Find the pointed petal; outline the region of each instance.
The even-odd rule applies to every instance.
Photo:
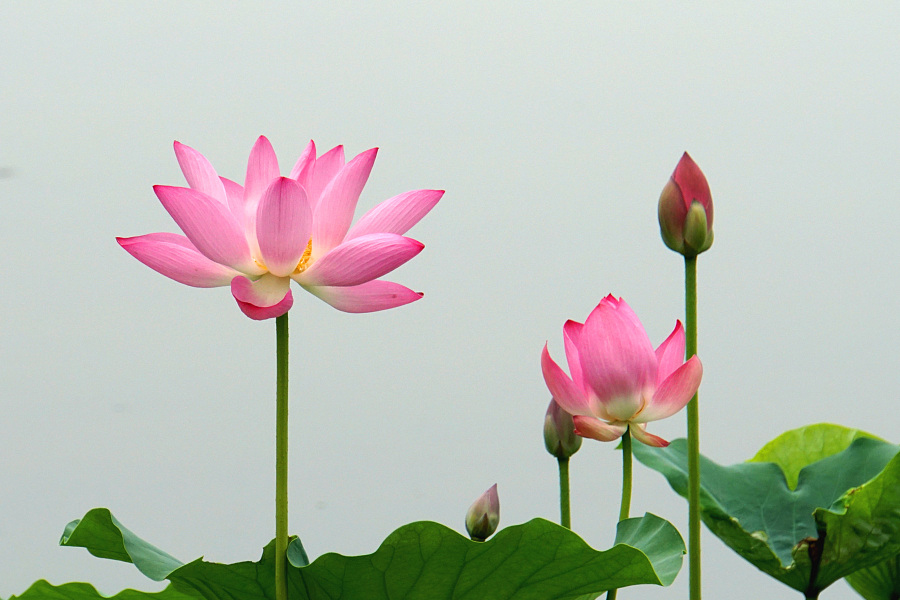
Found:
[[[245,180],[243,201],[244,211],[244,228],[246,237],[251,246],[251,251],[258,251],[256,236],[256,219],[259,202],[265,190],[280,174],[276,155],[268,139],[264,136],[260,136],[252,149],[249,157]]]
[[[279,277],[287,277],[293,273],[305,251],[311,234],[312,222],[312,215],[307,199],[305,190],[295,180],[287,178],[277,178],[265,191],[259,205],[257,219],[257,237],[262,258],[270,273]]]
[[[624,433],[627,427],[622,424],[610,424],[593,417],[575,415],[573,419],[576,434],[585,437],[605,442],[618,440]]]
[[[321,256],[341,243],[349,229],[360,194],[370,174],[377,152],[377,147],[358,155],[343,167],[324,190],[315,208],[313,228],[313,255]]]
[[[656,382],[657,360],[649,338],[635,315],[624,301],[606,298],[594,309],[585,322],[581,335],[580,354],[586,384],[592,388],[603,404],[613,401],[634,404],[632,415],[640,406],[640,398],[645,388],[654,386]],[[617,410],[614,414],[621,419],[631,415],[619,415]]]
[[[554,400],[568,413],[574,415],[583,415],[593,417],[593,412],[588,398],[585,394],[565,373],[549,355],[548,347],[545,343],[541,358],[542,372],[547,386]]]
[[[680,189],[686,210],[695,201],[700,202],[707,214],[707,225],[711,230],[713,221],[713,207],[711,197],[710,187],[704,174],[688,153],[684,152],[671,178]]]
[[[444,194],[443,190],[417,190],[404,193],[389,199],[379,204],[366,213],[350,230],[345,237],[346,240],[372,233],[392,233],[403,235],[432,209]]]
[[[374,280],[359,285],[339,287],[325,286],[302,286],[309,292],[339,310],[350,313],[362,313],[379,311],[398,307],[421,299],[423,295],[396,283],[380,280]]]
[[[195,247],[210,260],[248,274],[258,273],[259,269],[252,260],[246,238],[237,222],[226,206],[208,195],[186,188],[156,185],[154,190],[163,205]]]
[[[662,382],[646,405],[631,421],[641,423],[659,420],[675,414],[687,405],[698,389],[702,378],[702,366],[699,358],[695,355]]]
[[[246,197],[256,199],[260,198],[273,179],[277,178],[280,174],[276,155],[270,141],[264,136],[260,136],[254,145],[249,156],[244,187]]]
[[[680,321],[677,321],[673,332],[660,345],[655,352],[658,363],[657,380],[657,386],[684,363],[685,347],[685,333]]]
[[[395,269],[409,260],[423,249],[424,245],[413,239],[393,234],[371,234],[345,242],[314,262],[306,271],[293,277],[297,282],[305,286],[355,286],[377,278]]]
[[[315,160],[315,164],[311,172],[307,177],[307,184],[306,189],[311,205],[315,211],[318,203],[324,190],[345,164],[345,160],[343,146],[336,146]]]
[[[308,188],[310,175],[312,174],[316,160],[316,148],[314,142],[311,139],[301,155],[290,173],[289,177],[298,181],[304,188]]]
[[[293,301],[289,278],[277,277],[267,273],[255,281],[242,276],[235,277],[231,282],[231,291],[241,310],[250,318],[260,320],[280,316],[290,309]]]
[[[631,427],[631,434],[635,440],[647,445],[657,447],[665,447],[669,445],[669,442],[660,437],[649,433],[642,427]]]
[[[230,281],[239,274],[237,271],[210,260],[201,254],[185,236],[169,233],[153,233],[145,235],[127,238],[116,238],[121,247],[138,260],[152,269],[176,281],[190,286],[203,288],[229,285]]]
[[[622,298],[616,299],[610,294],[607,298],[608,303],[615,306],[618,316],[630,323],[634,329],[641,331],[646,336],[642,323],[631,308]],[[649,343],[649,336],[647,340]]]
[[[584,390],[584,383],[583,374],[578,347],[580,343],[583,324],[570,320],[564,324],[563,330],[566,356],[572,381],[580,388]]]
[[[192,148],[176,141],[174,147],[177,159],[181,169],[190,188],[210,196],[223,203],[227,203],[225,189],[220,179],[212,165],[203,155]]]

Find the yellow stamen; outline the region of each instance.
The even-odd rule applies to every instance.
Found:
[[[302,256],[299,261],[294,273],[299,274],[305,271],[308,267],[310,262],[312,250],[312,239],[311,237]]]

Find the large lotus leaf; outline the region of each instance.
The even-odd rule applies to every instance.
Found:
[[[297,539],[289,547],[288,586],[291,600],[431,600],[435,598],[482,600],[502,599],[531,600],[586,600],[596,598],[606,590],[640,584],[669,585],[680,570],[685,545],[675,528],[663,519],[649,514],[619,523],[615,547],[603,552],[593,550],[573,532],[541,519],[503,529],[487,542],[474,542],[441,525],[427,521],[409,524],[393,532],[372,555],[351,557],[328,553],[305,567],[305,554]],[[204,562],[201,558],[185,565],[143,541],[121,526],[106,509],[93,509],[81,520],[69,524],[61,542],[65,545],[85,547],[95,555],[134,563],[143,573],[168,579],[173,585],[156,595],[116,597],[116,600],[184,600],[185,596],[210,600],[271,600],[274,586],[274,543],[267,545],[260,561],[228,565]],[[63,600],[97,600],[101,595],[84,595],[84,588],[54,587],[52,596],[34,586],[18,598],[25,600],[52,598]]]
[[[777,464],[784,472],[788,485],[792,489],[796,488],[800,470],[812,463],[845,450],[856,439],[863,437],[881,439],[864,431],[831,424],[816,424],[785,432],[763,446],[749,462],[771,462]]]
[[[851,587],[867,600],[900,600],[900,555],[874,566],[859,570],[847,576],[847,580]]]
[[[731,548],[760,569],[799,591],[813,594],[852,572],[878,563],[900,552],[900,459],[898,447],[865,435],[850,435],[846,429],[838,426],[815,426],[814,433],[789,432],[769,444],[761,455],[775,457],[780,462],[746,462],[725,468],[701,456],[701,517],[706,525]],[[685,440],[675,440],[669,447],[656,449],[637,444],[633,452],[638,461],[664,474],[675,491],[685,497],[687,492],[687,448]],[[797,473],[797,484],[793,489],[788,484],[785,470]],[[797,450],[798,442],[817,446]],[[836,438],[850,445],[842,449]]]
[[[11,596],[8,600],[96,600],[100,599],[117,600],[197,600],[197,596],[184,594],[175,590],[174,586],[170,585],[165,589],[159,592],[145,592],[129,589],[124,590],[112,596],[101,595],[92,585],[85,583],[67,583],[56,587],[44,580],[38,580],[19,596]]]

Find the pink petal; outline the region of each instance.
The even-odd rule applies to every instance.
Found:
[[[310,174],[307,175],[307,184],[306,186],[307,194],[314,212],[324,190],[345,164],[343,146],[336,146],[315,160],[315,164]]]
[[[548,348],[545,343],[541,358],[541,365],[545,383],[553,398],[568,414],[589,416],[593,418],[594,413],[588,397],[565,373],[550,356]]]
[[[615,307],[617,315],[631,324],[634,329],[644,332],[643,325],[631,307],[622,298],[616,299],[610,294],[605,300],[607,304]],[[649,338],[647,338],[648,344],[649,342]]]
[[[355,286],[380,277],[408,261],[422,250],[424,245],[413,239],[393,234],[371,234],[345,242],[315,261],[305,272],[292,277],[300,284],[306,286]]]
[[[231,180],[221,177],[220,179],[225,190],[227,203],[230,211],[235,217],[239,224],[243,224],[245,219],[244,202],[244,190],[242,186]]]
[[[593,417],[576,415],[573,419],[576,434],[585,437],[605,442],[617,440],[623,435],[626,429],[626,425],[622,424],[610,424]]]
[[[572,381],[579,387],[584,389],[584,383],[583,374],[578,347],[580,343],[583,324],[570,320],[564,324],[563,331],[566,357]]]
[[[643,427],[631,427],[630,432],[634,439],[646,445],[657,447],[665,447],[669,445],[669,442],[658,436],[646,432]]]
[[[210,163],[202,154],[187,146],[176,141],[174,147],[178,162],[190,188],[203,193],[216,199],[226,204],[226,191],[215,170]]]
[[[659,420],[675,414],[687,405],[698,389],[702,378],[702,365],[696,354],[662,382],[646,405],[634,418],[633,422],[642,423]]]
[[[271,273],[279,277],[286,277],[293,273],[306,249],[310,238],[312,225],[312,215],[304,188],[293,179],[277,177],[265,191],[259,205],[257,219],[257,237],[262,258]]]
[[[235,277],[231,282],[232,295],[239,301],[252,304],[259,307],[266,307],[273,306],[281,302],[290,289],[290,279],[285,277],[278,277],[271,274],[266,274],[255,280],[251,280],[242,276]]]
[[[169,233],[154,233],[130,238],[116,238],[118,243],[131,255],[150,268],[180,283],[195,287],[207,288],[228,285],[232,278],[240,274],[237,271],[210,260],[201,254],[185,236]]]
[[[684,363],[685,345],[685,333],[680,321],[677,321],[673,332],[660,344],[655,353],[658,362],[657,381],[657,385],[659,384]]]
[[[602,301],[587,318],[581,333],[580,356],[586,384],[592,388],[601,402],[605,404],[612,401],[635,404],[634,411],[639,407],[640,397],[645,388],[653,386],[656,382],[657,360],[648,336],[632,311],[624,301],[606,298]],[[611,414],[615,414],[608,405]]]
[[[245,222],[251,232],[255,232],[255,220],[257,212],[258,203],[264,192],[274,179],[278,178],[280,174],[276,155],[268,139],[264,136],[260,136],[251,151],[248,162],[244,187],[244,208],[246,217]]]
[[[292,306],[293,300],[292,293],[289,289],[282,301],[275,305],[270,307],[260,307],[236,299],[237,304],[243,313],[250,318],[256,320],[262,320],[279,317],[288,312]]]
[[[154,190],[163,205],[195,247],[210,260],[248,274],[255,274],[261,272],[252,260],[246,238],[234,217],[224,204],[205,194],[186,188],[156,185]]]
[[[315,207],[313,229],[313,253],[319,257],[342,243],[351,223],[360,194],[370,174],[377,152],[376,148],[362,153],[345,165],[324,190]]]
[[[290,173],[289,177],[296,180],[306,189],[309,184],[309,179],[314,169],[316,158],[316,148],[314,142],[311,140],[306,147]]]
[[[336,287],[326,286],[303,286],[307,291],[339,310],[350,313],[362,313],[380,311],[404,305],[421,299],[423,294],[415,292],[404,286],[392,282],[380,280],[374,280],[355,286]]]
[[[235,277],[231,282],[232,293],[242,311],[252,319],[260,320],[280,316],[288,311],[291,307],[293,302],[289,278],[277,277],[270,274],[266,274],[254,281],[242,276]]]
[[[709,185],[704,174],[688,153],[684,152],[672,176],[672,180],[676,183],[682,195],[686,211],[690,207],[693,201],[698,201],[704,208],[707,214],[707,226],[711,230],[713,222],[713,207]]]
[[[428,213],[436,204],[445,192],[439,190],[417,190],[404,193],[382,202],[369,211],[350,229],[345,238],[347,240],[371,233],[393,233],[401,235],[405,233]]]

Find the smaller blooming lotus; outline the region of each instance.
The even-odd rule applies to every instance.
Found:
[[[268,139],[261,135],[251,151],[244,186],[219,176],[204,155],[175,141],[175,153],[189,188],[155,185],[154,192],[185,235],[158,233],[118,239],[119,245],[144,264],[177,282],[196,287],[229,286],[240,309],[249,317],[258,320],[282,316],[293,304],[290,281],[344,312],[370,312],[388,309],[418,300],[422,295],[401,285],[376,279],[399,267],[421,251],[422,243],[402,235],[432,209],[444,192],[436,190],[420,190],[404,193],[378,204],[351,227],[356,205],[373,165],[378,149],[367,150],[346,163],[341,145],[317,157],[315,144],[310,142],[288,177],[281,177],[276,156]]]
[[[576,434],[602,441],[613,441],[622,436],[628,427],[637,440],[651,446],[667,446],[668,442],[645,431],[646,423],[666,418],[681,410],[695,394],[701,381],[702,365],[695,355],[684,363],[685,333],[680,321],[668,337],[655,351],[640,321],[625,301],[610,296],[602,300],[583,324],[569,320],[564,327],[564,344],[571,378],[551,359],[546,343],[542,355],[542,369],[546,384],[557,403],[573,416]]]
[[[658,213],[661,235],[664,242],[669,248],[690,258],[707,250],[713,244],[713,207],[710,189],[705,176],[693,159],[685,152],[661,194],[658,205]]]

